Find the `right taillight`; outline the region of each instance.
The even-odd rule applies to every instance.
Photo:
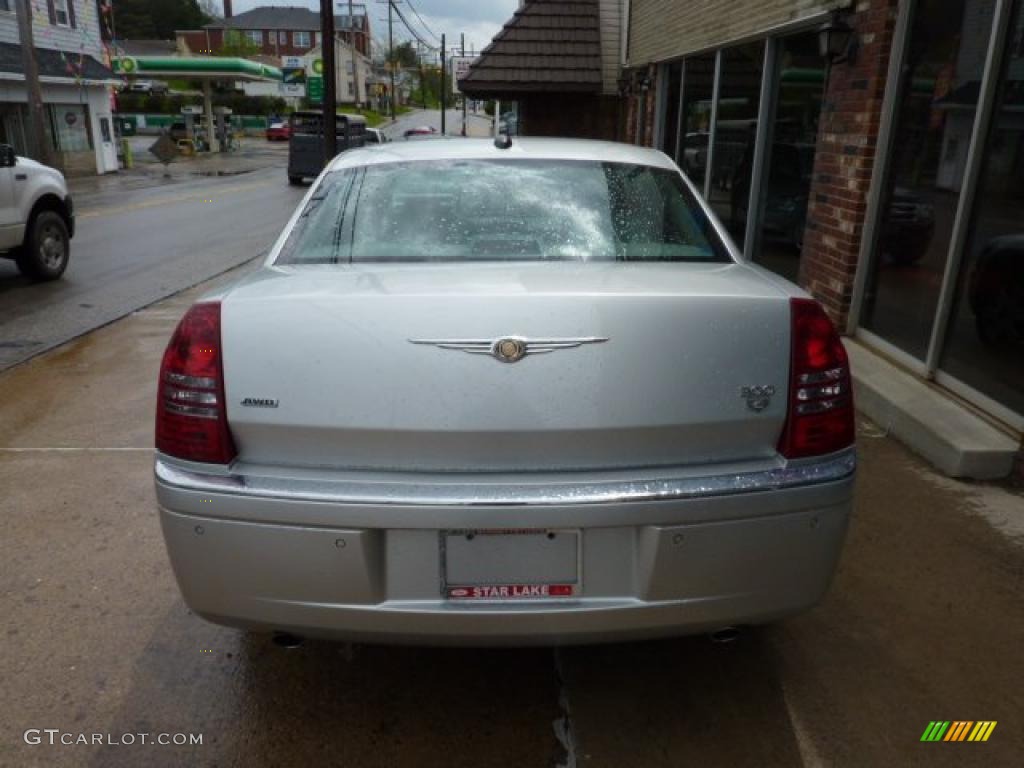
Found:
[[[792,459],[831,453],[852,445],[855,438],[855,424],[851,378],[848,358],[842,342],[831,321],[815,300],[794,298],[791,302],[791,366],[787,420],[777,448],[783,456]]]
[[[192,461],[225,464],[231,463],[236,454],[226,415],[220,329],[221,307],[217,301],[193,305],[179,323],[165,351],[160,370],[156,424],[156,448],[161,453]]]

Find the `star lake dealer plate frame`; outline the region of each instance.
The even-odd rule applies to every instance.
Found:
[[[582,592],[582,532],[578,529],[449,529],[439,531],[441,594],[445,599],[458,602],[508,602],[512,601],[565,600],[579,597]]]

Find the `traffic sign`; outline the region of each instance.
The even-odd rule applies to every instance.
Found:
[[[457,95],[461,93],[458,86],[459,79],[465,78],[469,72],[470,65],[475,62],[477,57],[451,57],[451,74],[452,92]]]

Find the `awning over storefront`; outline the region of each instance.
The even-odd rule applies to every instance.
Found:
[[[572,93],[599,94],[602,86],[600,33],[598,0],[527,0],[470,67],[467,76],[458,82],[460,90],[471,98],[516,98],[528,93]]]
[[[91,55],[66,52],[38,47],[36,53],[39,74],[42,81],[55,81],[65,83],[81,83],[89,85],[104,85],[119,82],[118,76]],[[24,79],[24,73],[21,46],[10,43],[0,43],[0,78],[8,79],[12,76],[17,79]]]
[[[282,81],[282,74],[279,68],[242,58],[222,57],[133,56],[123,56],[112,59],[113,71],[119,75],[127,77],[177,77],[193,79],[227,79],[247,81]]]

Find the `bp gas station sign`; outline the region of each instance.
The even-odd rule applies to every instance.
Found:
[[[324,90],[323,79],[324,64],[322,59],[318,58],[312,60],[308,67],[306,75],[306,85],[307,97],[311,103],[322,103]]]

